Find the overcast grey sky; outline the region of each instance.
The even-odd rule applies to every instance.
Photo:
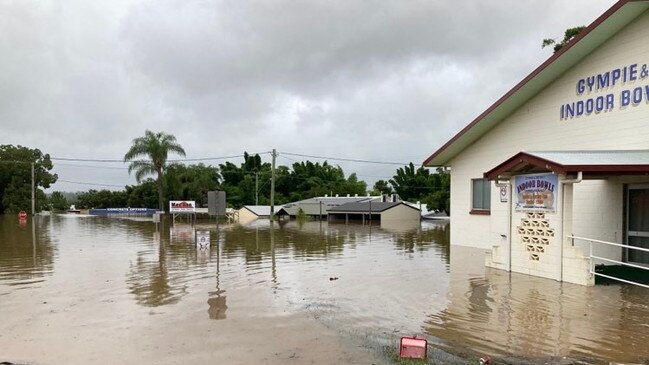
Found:
[[[121,159],[133,140],[147,129],[175,134],[190,158],[214,157],[279,150],[278,164],[288,164],[301,159],[283,152],[418,164],[551,55],[552,49],[539,47],[544,37],[560,37],[567,27],[586,25],[615,3],[611,0],[506,0],[496,1],[404,0],[278,1],[145,0],[141,1],[35,0],[0,0],[0,144],[17,144],[38,148],[56,158]],[[60,180],[52,190],[75,191],[102,187],[64,182],[69,181],[122,186],[135,182],[122,163],[54,162]],[[397,166],[335,162],[371,184],[379,178],[390,178]],[[213,166],[223,161],[205,161]]]

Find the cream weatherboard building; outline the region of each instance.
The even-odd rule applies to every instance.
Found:
[[[591,271],[595,264],[619,261],[642,267],[649,264],[649,252],[625,247],[649,248],[649,2],[622,0],[617,3],[427,159],[423,165],[449,167],[451,175],[451,245],[473,246],[487,249],[486,266],[591,286],[595,281]],[[592,240],[609,242],[591,244]]]

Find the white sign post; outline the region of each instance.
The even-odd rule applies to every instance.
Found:
[[[209,248],[210,244],[210,231],[197,231],[196,233],[196,237],[197,237],[196,241],[198,248],[202,249],[205,248]]]

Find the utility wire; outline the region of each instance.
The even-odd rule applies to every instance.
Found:
[[[51,160],[58,161],[84,162],[89,162],[112,163],[124,163],[124,159],[99,159],[77,158],[54,157],[50,157]],[[218,160],[229,159],[233,158],[244,157],[242,153],[241,155],[237,155],[214,157],[188,158],[186,159],[168,159],[167,162],[186,162],[199,161]],[[271,152],[262,152],[260,153],[253,153],[249,154],[250,156],[268,154]]]
[[[111,187],[115,187],[124,188],[125,186],[126,185],[122,185],[102,184],[97,183],[81,182],[73,181],[58,179],[57,182],[63,182],[72,184],[83,185],[98,186]]]
[[[410,163],[402,162],[393,162],[377,161],[358,159],[344,158],[332,157],[300,154],[288,152],[280,152],[280,155],[284,154],[285,155],[296,156],[301,157],[321,159],[337,161],[341,161],[361,163],[379,164],[388,165],[407,165]]]
[[[117,170],[128,170],[128,167],[121,167],[109,166],[89,165],[80,165],[74,164],[58,163],[54,166],[56,167],[63,166],[70,167],[89,168],[96,169]]]

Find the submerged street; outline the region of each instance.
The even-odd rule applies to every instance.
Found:
[[[428,355],[432,362],[472,362],[483,353],[506,361],[540,363],[557,361],[562,358],[592,362],[642,362],[649,358],[649,290],[620,285],[585,287],[484,268],[484,251],[449,245],[448,222],[422,222],[420,226],[368,226],[292,221],[271,226],[267,219],[240,225],[199,224],[196,229],[210,231],[210,248],[197,248],[193,226],[166,222],[158,226],[145,220],[66,215],[38,216],[21,225],[14,216],[0,216],[0,361],[39,364],[135,363],[148,364],[193,363],[265,364],[304,363],[390,364],[394,360],[400,335],[426,336],[432,345]]]

